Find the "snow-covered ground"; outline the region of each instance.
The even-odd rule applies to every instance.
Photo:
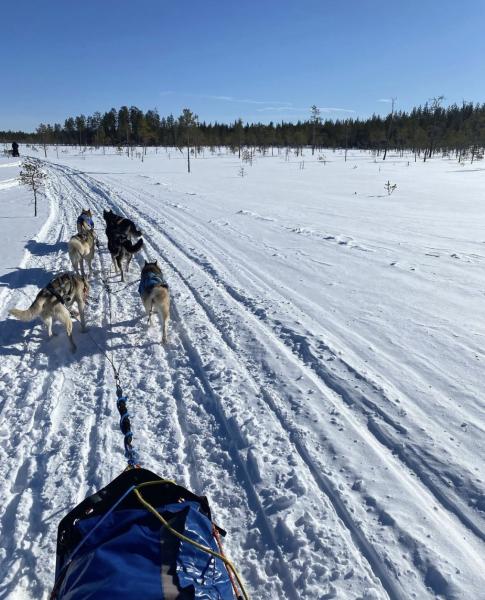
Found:
[[[112,349],[128,396],[136,443],[144,466],[208,496],[218,523],[228,531],[226,550],[240,568],[254,599],[466,599],[483,597],[485,586],[485,524],[483,363],[485,359],[485,170],[480,163],[460,165],[454,160],[437,158],[425,163],[391,155],[385,163],[366,153],[325,152],[325,162],[311,156],[257,155],[241,176],[238,156],[208,152],[193,160],[190,176],[180,152],[149,149],[144,161],[114,153],[49,150],[45,168],[49,176],[39,218],[33,220],[28,192],[13,185],[20,165],[13,159],[0,159],[0,337],[0,598],[45,599],[53,580],[57,523],[62,515],[124,468],[111,368],[101,349]],[[64,334],[48,342],[39,323],[24,324],[7,317],[9,307],[26,307],[54,274],[70,268],[66,245],[82,208],[92,207],[101,238],[88,315],[89,334],[74,333],[79,351],[71,356]],[[133,219],[142,228],[145,245],[127,279],[135,282],[144,259],[159,259],[170,286],[173,299],[169,346],[160,346],[161,332],[155,327],[148,331],[134,283],[126,288],[110,273],[111,296],[102,285],[110,266],[102,224],[102,210],[108,207]],[[383,188],[387,180],[398,185],[390,197]]]

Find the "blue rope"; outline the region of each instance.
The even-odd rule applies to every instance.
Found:
[[[138,456],[136,451],[132,445],[133,433],[132,435],[130,416],[128,412],[126,404],[127,402],[127,397],[123,395],[122,389],[118,383],[116,390],[117,398],[117,407],[120,414],[120,429],[124,437],[124,442],[125,456],[130,467],[136,467],[139,463]]]

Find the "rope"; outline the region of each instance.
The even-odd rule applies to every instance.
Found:
[[[202,551],[212,556],[220,559],[225,565],[227,569],[232,571],[236,579],[243,596],[237,599],[244,598],[244,600],[250,600],[247,592],[241,578],[234,565],[228,558],[221,553],[215,551],[210,548],[199,543],[174,529],[152,505],[144,499],[139,490],[147,484],[142,484],[133,489],[135,495],[141,504],[155,516],[169,532],[182,541],[184,541],[192,545]],[[148,482],[151,484],[162,483],[162,481],[158,482]]]
[[[119,289],[114,291],[110,291],[111,295],[115,295],[123,291],[132,285],[139,282],[139,280],[137,279],[127,283],[126,285]]]
[[[126,406],[127,398],[123,394],[122,390],[119,384],[117,384],[116,394],[118,398],[117,402],[117,406],[120,416],[120,429],[124,436],[124,440],[125,456],[127,460],[129,468],[134,468],[139,466],[138,456],[136,451],[132,445],[133,433],[132,435],[130,416]]]
[[[225,556],[223,549],[221,538],[220,534],[216,525],[213,522],[212,532],[218,546],[221,555]],[[231,569],[226,569],[228,573],[234,592],[236,598],[239,600],[242,598],[238,593],[238,591],[234,575]]]
[[[131,429],[131,425],[130,416],[126,405],[127,401],[127,397],[123,395],[120,379],[120,373],[123,363],[120,362],[117,369],[114,360],[114,352],[112,348],[104,351],[94,338],[90,335],[91,338],[105,356],[112,368],[116,386],[117,406],[120,416],[120,429],[124,437],[124,443],[125,455],[128,464],[128,468],[134,468],[140,466],[138,455],[132,444],[133,436]],[[101,254],[98,246],[101,276],[108,299],[109,327],[112,328],[112,311],[111,296],[112,292],[105,274],[101,258]],[[130,282],[125,288],[134,283]],[[111,351],[111,357],[107,354]]]

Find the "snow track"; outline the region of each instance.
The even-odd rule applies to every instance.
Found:
[[[480,584],[477,573],[483,572],[484,519],[475,506],[483,493],[476,477],[440,451],[426,416],[403,412],[404,394],[336,348],[331,334],[324,340],[314,332],[320,329],[302,310],[305,295],[281,285],[255,263],[247,263],[235,247],[228,247],[184,209],[182,194],[159,189],[157,195],[108,177],[93,176],[59,164],[47,163],[51,214],[24,258],[14,287],[0,295],[0,315],[5,342],[0,370],[0,446],[0,598],[45,598],[53,577],[56,529],[59,518],[83,497],[105,484],[123,468],[122,438],[118,431],[113,375],[104,353],[113,351],[129,401],[135,440],[144,466],[208,496],[218,523],[228,531],[226,549],[239,567],[255,599],[339,598],[467,598]],[[93,208],[102,245],[97,257],[88,314],[89,336],[73,330],[79,351],[70,357],[64,332],[48,343],[38,326],[6,319],[8,308],[28,305],[53,274],[70,268],[65,246],[82,207]],[[148,330],[134,283],[144,258],[160,260],[171,290],[172,305],[168,347],[160,346],[161,332],[156,325]],[[133,262],[128,286],[112,275],[104,238],[102,210],[107,207],[132,218],[143,231],[144,250]]]

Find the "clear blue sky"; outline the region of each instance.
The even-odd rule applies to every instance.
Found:
[[[157,107],[161,115],[178,114],[187,105],[205,121],[230,121],[238,117],[251,121],[290,120],[307,117],[311,104],[317,104],[326,117],[359,116],[388,112],[390,105],[382,100],[397,96],[397,108],[408,109],[434,96],[444,95],[447,103],[465,100],[485,102],[485,0],[236,0],[187,0],[183,2],[160,0],[6,0],[1,4],[2,48],[0,63],[0,129],[33,129],[41,122],[62,122],[68,116],[133,104],[144,110]]]

